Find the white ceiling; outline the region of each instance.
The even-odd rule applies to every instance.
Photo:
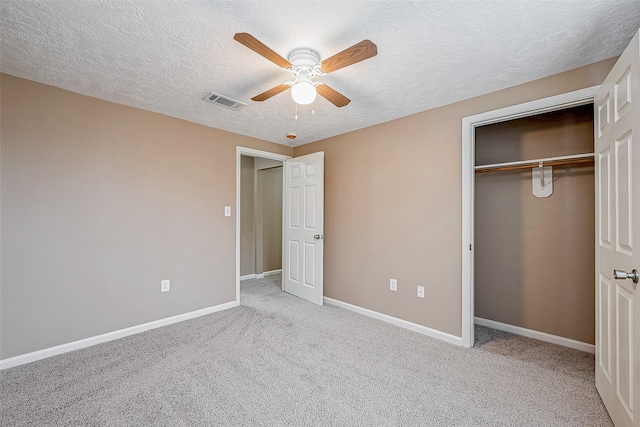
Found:
[[[640,1],[603,0],[509,1],[196,1],[0,1],[1,71],[75,92],[286,145],[304,144],[572,69],[620,54],[640,25]],[[236,32],[248,32],[285,58],[298,47],[313,48],[324,59],[362,40],[369,39],[378,45],[378,56],[318,78],[351,99],[350,105],[339,109],[320,97],[310,106],[297,108],[287,91],[259,104],[249,98],[290,79],[289,74],[232,39]],[[210,90],[249,104],[243,110],[233,111],[201,101]],[[298,138],[292,142],[285,137],[287,132],[297,132]]]

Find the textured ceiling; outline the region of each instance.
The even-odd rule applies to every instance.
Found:
[[[620,54],[640,25],[640,1],[592,0],[522,1],[110,1],[0,1],[1,71],[75,92],[286,145],[300,145],[565,71]],[[310,106],[296,108],[287,91],[259,104],[249,98],[289,79],[289,74],[232,39],[236,32],[248,32],[285,58],[296,48],[307,47],[318,51],[322,60],[366,38],[378,45],[378,56],[318,78],[353,100],[348,106],[339,109],[320,97]],[[201,100],[210,90],[249,104],[240,111],[228,110]],[[297,132],[298,138],[293,142],[285,138],[286,132]]]

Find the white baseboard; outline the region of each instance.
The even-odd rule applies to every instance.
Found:
[[[149,330],[206,315],[239,306],[237,300],[226,303],[178,315],[154,321],[131,327],[60,345],[28,353],[2,360],[0,360],[0,370],[6,369],[65,353],[103,343],[136,334]]]
[[[250,274],[242,276],[240,276],[240,281],[248,280],[253,279],[262,279],[265,277],[273,275],[280,274],[282,271],[282,269],[278,269],[276,270],[272,270],[257,274]]]
[[[267,271],[263,273],[263,277],[271,276],[272,275],[276,275],[282,273],[282,269],[279,269],[275,270]]]
[[[567,347],[590,353],[595,354],[595,347],[594,345],[546,333],[506,324],[499,322],[482,318],[476,317],[474,318],[475,324],[531,338]]]
[[[324,302],[333,305],[370,317],[387,322],[396,326],[414,331],[427,336],[460,346],[462,346],[462,341],[461,337],[456,336],[404,320],[347,303],[326,297],[324,297]]]

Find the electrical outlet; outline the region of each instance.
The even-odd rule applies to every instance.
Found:
[[[418,286],[417,289],[417,296],[420,298],[424,298],[425,296],[424,287],[422,286]]]
[[[397,291],[397,279],[390,279],[390,290],[393,291]]]
[[[166,292],[170,291],[170,280],[168,279],[161,281],[161,292]]]

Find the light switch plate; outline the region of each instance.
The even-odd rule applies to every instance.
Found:
[[[230,217],[231,215],[231,206],[225,206],[224,209],[224,213],[225,217]]]
[[[417,295],[419,298],[423,298],[425,297],[425,293],[424,288],[423,286],[418,286],[417,289]]]

